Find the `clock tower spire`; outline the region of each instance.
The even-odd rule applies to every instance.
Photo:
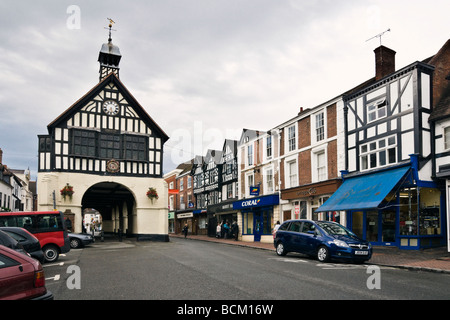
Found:
[[[112,41],[111,32],[115,30],[111,26],[115,23],[112,19],[108,18],[109,22],[109,35],[108,42],[103,44],[99,53],[98,61],[100,64],[99,77],[99,81],[101,81],[113,71],[119,77],[119,65],[121,57],[120,51],[119,47],[113,44]]]

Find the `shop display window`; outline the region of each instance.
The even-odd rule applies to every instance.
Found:
[[[253,234],[253,212],[248,212],[243,214],[243,233],[246,234]]]
[[[400,229],[400,235],[418,235],[418,192],[416,187],[412,188],[406,188],[402,189],[399,193],[400,211],[400,219],[399,223]]]
[[[400,235],[416,236],[419,235],[441,235],[440,206],[440,190],[433,188],[419,188],[413,187],[411,188],[404,188],[399,192],[400,204]]]
[[[441,235],[440,206],[440,190],[433,188],[420,188],[420,199],[419,222],[419,231],[421,235]]]

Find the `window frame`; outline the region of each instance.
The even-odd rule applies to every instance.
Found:
[[[326,129],[325,122],[325,112],[323,111],[319,112],[314,115],[315,119],[314,124],[315,122],[315,141],[318,142],[325,140],[325,133]],[[318,122],[322,122],[321,123],[319,126]],[[318,119],[318,117],[321,117],[321,119]]]
[[[450,126],[448,126],[443,128],[444,147],[444,150],[450,150]]]
[[[359,159],[360,171],[370,170],[372,169],[384,167],[398,163],[398,145],[397,140],[398,140],[396,135],[391,135],[377,140],[373,140],[360,145],[359,148]],[[390,139],[394,139],[393,143],[390,142]],[[393,157],[394,161],[391,161],[391,157]],[[393,149],[393,154],[390,153]],[[375,165],[371,164],[375,163]]]
[[[295,124],[288,126],[286,129],[286,134],[287,152],[291,152],[296,150],[297,146],[296,139],[296,124]]]
[[[376,121],[387,117],[387,101],[386,97],[382,97],[372,101],[366,104],[367,122],[367,123],[371,123]],[[384,114],[380,116],[379,111],[383,111]],[[373,119],[371,119],[371,115],[373,115]],[[373,107],[372,111],[370,108]]]

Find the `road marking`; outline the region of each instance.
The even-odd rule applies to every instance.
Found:
[[[58,274],[53,277],[45,278],[46,282],[47,280],[51,280],[58,281],[60,279],[60,275]]]
[[[62,263],[48,264],[44,264],[43,267],[47,267],[58,266],[63,266],[64,264],[64,262],[60,262]]]
[[[267,258],[270,260],[275,260],[283,262],[297,263],[301,262],[306,263],[310,262],[305,260],[299,259],[297,259],[293,260],[295,259],[285,258]]]

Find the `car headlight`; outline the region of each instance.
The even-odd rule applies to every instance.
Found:
[[[332,243],[333,243],[337,246],[346,248],[349,247],[347,243],[344,241],[335,239],[335,240],[332,241]]]

